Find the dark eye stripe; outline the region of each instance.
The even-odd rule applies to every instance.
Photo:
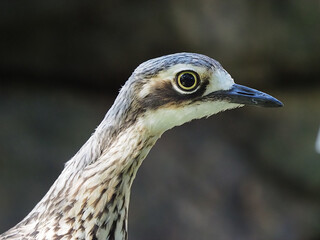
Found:
[[[198,101],[202,101],[202,97],[207,88],[209,84],[209,77],[204,76],[199,83],[199,87],[195,90],[197,91],[189,92],[184,91],[186,94],[181,93],[174,89],[172,85],[172,81],[165,81],[156,87],[151,90],[153,91],[138,102],[141,104],[141,108],[145,111],[148,109],[156,109],[171,103],[172,104],[177,106],[180,104],[184,104],[186,103],[191,104]]]

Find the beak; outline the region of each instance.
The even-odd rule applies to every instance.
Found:
[[[253,105],[263,107],[282,107],[283,105],[284,104],[275,98],[267,94],[257,90],[244,86],[236,84],[234,84],[232,88],[228,90],[217,91],[217,92],[212,93],[214,96],[220,99],[225,99],[232,103],[235,103],[247,105]]]

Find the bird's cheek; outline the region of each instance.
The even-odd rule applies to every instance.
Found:
[[[227,90],[231,89],[234,84],[235,84],[233,78],[226,72],[222,70],[221,71],[217,71],[212,74],[212,76],[211,80],[210,80],[205,93],[204,95],[207,95],[211,93],[216,91]]]

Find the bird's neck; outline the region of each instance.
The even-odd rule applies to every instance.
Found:
[[[131,185],[139,167],[158,137],[151,134],[138,122],[128,126],[120,126],[116,129],[102,125],[106,122],[102,122],[96,131],[86,143],[72,159],[67,163],[65,169],[45,196],[34,209],[19,225],[30,225],[35,231],[37,236],[35,239],[59,239],[64,236],[82,239],[127,239],[127,219]]]

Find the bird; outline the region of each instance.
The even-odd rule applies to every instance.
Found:
[[[128,239],[128,211],[132,184],[140,166],[152,147],[165,131],[195,119],[207,117],[223,111],[250,105],[265,107],[279,107],[283,106],[282,102],[265,93],[242,85],[236,84],[231,76],[222,66],[219,62],[205,55],[194,53],[182,52],[151,59],[139,65],[133,72],[121,89],[113,104],[91,136],[75,155],[66,163],[62,172],[46,194],[27,216],[15,226],[0,235],[0,240],[16,240],[20,239],[29,240],[65,240],[69,239],[124,240]]]

